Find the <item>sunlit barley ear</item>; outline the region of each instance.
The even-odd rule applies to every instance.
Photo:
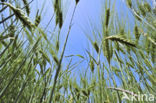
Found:
[[[29,5],[27,1],[28,0],[22,0],[24,4],[27,14],[28,16],[30,14],[30,10]]]
[[[108,39],[113,41],[117,41],[124,44],[128,46],[136,47],[136,44],[135,44],[129,40],[122,37],[118,35],[112,35],[114,36],[110,36],[106,37],[106,41]]]
[[[55,0],[54,3],[54,9],[56,16],[56,22],[55,20],[56,24],[55,22],[56,25],[59,24],[59,28],[61,29],[63,24],[63,14],[61,8],[61,2],[60,4],[59,0]]]
[[[103,48],[104,57],[105,55],[109,64],[110,64],[111,59],[109,46],[109,41],[106,39],[104,39],[103,46],[102,50]]]
[[[32,22],[30,20],[24,13],[21,9],[17,8],[16,8],[10,4],[8,3],[3,3],[3,4],[8,6],[14,13],[16,17],[17,18],[21,21],[24,26],[28,27],[29,30],[31,30],[35,27],[33,23],[32,25]]]

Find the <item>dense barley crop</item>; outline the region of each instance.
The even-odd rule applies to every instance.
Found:
[[[46,13],[45,11],[50,8],[43,3],[41,7],[36,8],[30,4],[42,1],[39,0],[1,0],[0,3],[0,103],[77,103],[129,103],[133,102],[146,103],[156,103],[156,63],[155,65],[156,57],[156,8],[153,7],[151,0],[124,0],[123,6],[125,4],[129,14],[131,14],[131,20],[127,18],[123,18],[121,14],[116,9],[116,3],[119,1],[111,0],[100,0],[104,3],[101,3],[102,7],[101,17],[99,17],[100,23],[97,28],[92,24],[93,27],[88,36],[87,29],[84,33],[89,40],[89,47],[92,49],[84,49],[85,55],[81,54],[76,54],[66,55],[66,50],[73,26],[76,13],[79,5],[81,5],[81,0],[70,1],[74,5],[69,17],[64,8],[70,5],[63,6],[66,4],[67,0],[46,0],[52,4],[51,6],[53,11],[47,14],[52,14],[50,20],[47,20]],[[80,70],[78,72],[73,70]],[[131,23],[132,20],[135,24]],[[46,18],[46,23],[44,18]]]

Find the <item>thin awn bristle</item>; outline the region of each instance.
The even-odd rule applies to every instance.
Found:
[[[138,41],[140,37],[140,34],[137,26],[134,27],[134,28],[135,37]]]
[[[35,25],[37,28],[41,20],[41,16],[39,15],[38,14],[39,11],[38,10],[36,16],[35,21]]]
[[[90,68],[93,73],[95,68],[94,65],[94,61],[92,59],[90,62]]]
[[[59,16],[59,28],[62,28],[63,22],[63,18],[62,11],[60,9]]]
[[[63,22],[63,14],[61,8],[61,2],[60,4],[59,0],[55,0],[54,5],[54,10],[56,14],[56,25],[59,24],[59,28],[62,28]]]

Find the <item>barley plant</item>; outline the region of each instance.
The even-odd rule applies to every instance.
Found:
[[[66,48],[68,44],[70,33],[73,23],[74,15],[80,4],[81,0],[69,0],[70,2],[74,2],[74,8],[70,12],[70,20],[68,25],[66,24],[66,18],[69,10],[64,10],[70,5],[67,5],[66,0],[0,0],[0,103],[133,103],[156,103],[156,63],[155,65],[156,57],[156,8],[154,5],[155,2],[151,0],[123,0],[123,5],[126,5],[128,12],[135,23],[132,24],[130,19],[122,17],[116,9],[116,2],[119,0],[101,0],[102,10],[100,19],[101,21],[97,28],[90,22],[92,27],[91,33],[83,32],[89,40],[88,44],[91,49],[84,49],[85,55],[77,54],[65,55]],[[53,11],[49,13],[51,17],[48,23],[43,19],[46,18],[46,9],[50,8],[44,5],[46,1],[50,4]],[[35,4],[42,1],[43,2],[42,6],[35,9]],[[67,33],[61,32],[66,25]],[[75,73],[74,69],[80,71],[79,73]],[[74,58],[79,58],[75,62]],[[127,15],[127,12],[122,15]]]

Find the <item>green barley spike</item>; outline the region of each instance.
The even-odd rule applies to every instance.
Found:
[[[62,28],[63,22],[63,17],[61,9],[58,16],[59,18],[59,28]]]
[[[25,6],[25,8],[28,16],[30,14],[30,10],[29,5],[27,1],[28,0],[22,0]]]
[[[37,28],[41,20],[41,16],[39,15],[38,14],[39,11],[38,10],[35,18],[35,25]]]
[[[138,41],[140,37],[140,34],[137,26],[135,26],[134,29],[134,30],[135,37]]]
[[[95,42],[94,41],[93,45],[97,53],[99,53],[99,48],[97,43]]]
[[[10,4],[8,3],[2,3],[5,5],[9,6],[9,7],[14,13],[17,18],[21,20],[20,21],[24,24],[23,25],[28,27],[30,31],[31,30],[32,30],[33,27],[34,29],[34,24],[32,24],[32,23],[26,15],[25,17],[25,15],[21,9],[17,8],[16,8]]]
[[[105,22],[106,27],[108,27],[110,16],[110,11],[109,7],[106,11],[106,15]]]
[[[136,44],[135,44],[129,40],[122,37],[118,35],[112,35],[114,36],[110,36],[106,37],[106,41],[108,39],[113,41],[117,41],[124,44],[129,46],[136,47]]]
[[[90,68],[93,73],[94,71],[95,68],[94,67],[94,61],[92,59],[90,62]]]

